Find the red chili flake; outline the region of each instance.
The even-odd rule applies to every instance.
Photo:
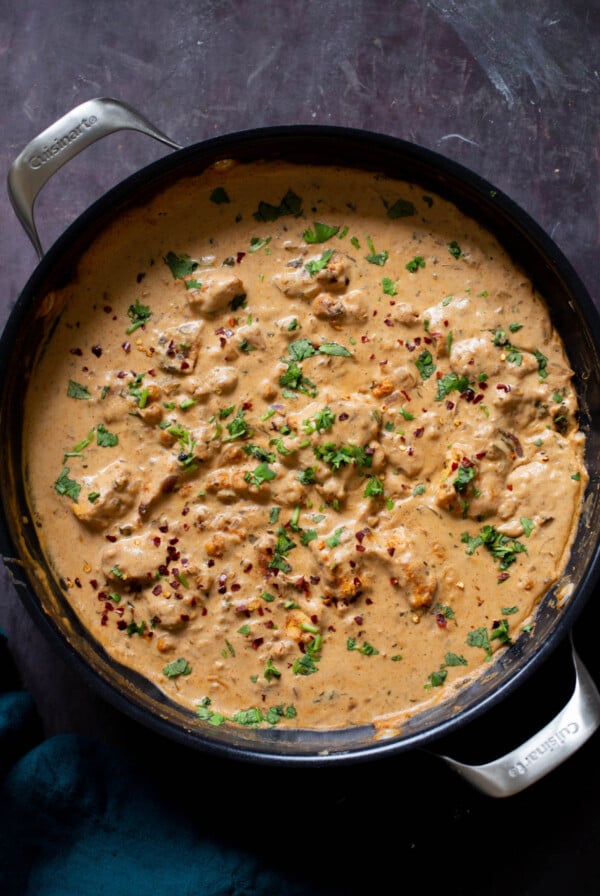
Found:
[[[105,611],[112,612],[114,609],[114,605],[109,601],[108,600],[105,604]]]
[[[149,376],[156,376],[156,371],[155,369],[151,369],[147,371]]]
[[[368,336],[366,335],[362,335],[361,338],[361,342],[364,344],[369,342],[370,341]]]
[[[158,536],[154,536],[152,540],[154,545],[158,548],[160,546],[161,542],[161,538]]]
[[[162,586],[158,583],[152,590],[152,594],[156,596],[158,596],[163,593],[162,592]]]
[[[360,530],[354,534],[357,540],[358,540],[361,544],[366,534],[368,534],[368,530]]]
[[[320,581],[320,577],[318,576],[311,575],[310,578],[310,583],[314,585],[318,584]]]
[[[398,586],[399,582],[398,578],[396,577],[391,577],[390,580],[390,584],[395,587],[396,586]]]
[[[246,254],[247,253],[241,251],[236,254],[236,262],[239,264],[245,256]]]
[[[227,342],[227,340],[222,336],[219,337],[219,343],[220,341],[221,348],[224,348],[226,346]]]
[[[215,563],[214,559],[210,558],[207,562],[207,566],[210,568],[214,566],[215,564]]]
[[[388,553],[390,557],[393,557],[395,553],[395,547],[388,547],[387,549],[387,553]]]
[[[116,542],[117,541],[117,537],[114,535],[110,535],[110,534],[105,536],[106,540],[112,543]]]
[[[509,577],[509,573],[505,572],[503,572],[499,574],[498,579],[497,578],[498,583],[506,581]]]
[[[104,312],[108,314],[112,313],[112,307],[108,305],[105,305],[103,308]]]
[[[400,390],[406,401],[410,401],[411,399],[409,394],[404,390]]]
[[[95,590],[96,590],[98,586],[98,581],[95,579],[93,579],[89,581],[90,586]]]
[[[102,347],[99,345],[93,345],[91,348],[92,353],[98,358],[100,358],[102,354]]]
[[[378,314],[377,310],[374,310],[373,312],[373,316],[377,316],[377,312]]]
[[[449,322],[447,319],[443,321],[444,326],[448,328]]]
[[[78,577],[74,579],[74,581],[75,585],[79,588],[82,588],[82,584],[79,578]]]
[[[389,327],[393,327],[395,322],[388,318],[387,318],[385,319],[384,320],[384,324]]]
[[[208,611],[206,607],[203,607],[201,613],[202,616],[206,616],[208,613]]]
[[[374,355],[376,354],[372,354],[369,356],[369,360],[374,360],[376,356]]]
[[[363,624],[363,617],[359,615],[360,616],[355,616],[353,621],[359,626]]]
[[[414,343],[406,343],[406,347],[409,352],[413,352],[414,351],[416,347]]]
[[[105,591],[101,591],[97,596],[98,600],[103,601],[105,601],[106,600],[108,596],[106,592]]]
[[[365,602],[366,602],[367,605],[372,605],[373,601],[371,598],[366,598]]]
[[[468,402],[472,402],[475,396],[475,394],[473,390],[469,388],[470,389],[468,389],[461,393],[461,398],[465,399]]]
[[[437,613],[435,617],[436,620],[436,624],[441,628],[443,628],[447,627],[447,620],[443,613]]]
[[[451,467],[451,471],[453,471],[453,472],[457,470],[459,465],[456,461],[452,463]]]
[[[411,458],[414,454],[414,448],[411,446],[410,445],[407,451],[408,456],[411,456]]]
[[[131,349],[131,344],[128,342],[124,342],[122,345],[123,350],[127,353],[129,353]]]
[[[476,394],[473,400],[473,404],[475,405],[479,403],[483,400],[483,393],[480,393]]]
[[[101,618],[101,624],[102,626],[106,626],[108,621],[108,617],[107,614],[103,614]]]
[[[489,384],[485,381],[483,381],[479,383],[479,388],[483,390],[485,390],[487,389]]]
[[[366,547],[360,544],[357,544],[355,547],[356,551],[360,552],[364,552],[366,551]]]
[[[232,583],[231,588],[232,591],[236,592],[240,590],[241,590],[241,585],[238,583]]]
[[[81,368],[82,372],[89,372],[89,368],[86,366],[84,366]]]
[[[158,568],[158,573],[162,576],[167,576],[169,573],[168,567],[164,564],[161,564]]]
[[[127,625],[126,621],[121,619],[117,623],[117,628],[122,631],[126,630],[127,626]]]
[[[506,384],[499,383],[496,387],[498,391],[499,390],[503,391],[507,393],[511,391],[511,386]]]
[[[180,620],[183,622],[188,622],[190,618],[191,617],[187,614],[180,614]]]
[[[484,451],[477,453],[475,456],[477,460],[481,460],[482,459],[486,456],[487,452],[485,451]]]
[[[349,419],[349,414],[344,412],[340,414],[338,418],[339,421],[344,421],[348,419]]]
[[[446,400],[445,405],[448,410],[453,410],[455,406],[454,402],[450,400]]]
[[[168,524],[165,524],[158,527],[158,528],[161,533],[165,533],[168,532]]]
[[[424,427],[420,427],[415,430],[414,434],[415,438],[420,438],[423,436],[424,432]]]
[[[190,511],[190,510],[189,506],[184,506],[184,508],[182,510],[182,514],[183,516],[187,515]]]
[[[82,350],[79,348],[74,348],[70,349],[70,354],[77,356],[82,356]]]
[[[507,489],[511,491],[513,490],[513,486],[512,484],[508,484],[507,487]]]
[[[179,540],[177,536],[175,536],[169,540],[169,545],[173,545],[177,544]]]
[[[190,365],[188,361],[184,360],[181,363],[180,368],[181,370],[185,370],[189,369]]]
[[[275,625],[274,621],[269,619],[263,622],[264,627],[269,628],[267,629],[272,629],[276,626]]]
[[[433,339],[431,337],[427,336],[425,336],[424,339],[424,343],[428,345],[432,344],[433,343]]]
[[[379,362],[380,366],[386,366],[388,364],[388,360],[387,359]]]
[[[264,640],[263,638],[255,638],[251,643],[252,649],[256,650],[263,644]]]
[[[122,371],[122,370],[118,372],[117,377],[122,379],[126,377],[128,375],[126,371]]]

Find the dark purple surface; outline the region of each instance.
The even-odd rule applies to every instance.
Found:
[[[597,0],[542,0],[521,4],[508,0],[337,0],[300,4],[285,0],[99,2],[76,0],[0,0],[0,106],[3,124],[0,157],[4,172],[29,139],[78,103],[95,96],[114,96],[132,104],[175,140],[186,145],[218,134],[277,124],[329,124],[363,128],[398,136],[439,152],[474,170],[514,199],[544,228],[571,262],[596,303],[600,305],[599,201],[600,109],[600,6]],[[446,893],[480,894],[598,893],[597,853],[600,846],[600,735],[596,734],[577,755],[528,791],[507,801],[492,801],[474,792],[432,756],[416,753],[366,766],[306,773],[239,766],[196,755],[164,742],[125,719],[87,690],[33,626],[2,567],[0,620],[27,686],[35,697],[48,735],[66,730],[90,734],[130,751],[160,749],[160,781],[183,785],[182,804],[206,811],[205,782],[219,780],[222,796],[215,814],[236,843],[254,810],[261,818],[250,842],[270,848],[281,863],[327,861],[327,875],[346,893],[396,891],[418,878],[419,889],[440,885]],[[35,212],[42,243],[48,247],[74,218],[112,185],[165,153],[165,147],[138,134],[123,131],[93,146],[57,174],[40,195]],[[1,326],[36,264],[36,255],[16,220],[5,191],[0,197]],[[530,705],[508,707],[495,724],[499,744],[569,676],[568,665],[538,677],[539,695]],[[595,644],[596,607],[593,599],[575,628],[575,643],[599,683],[600,661]]]

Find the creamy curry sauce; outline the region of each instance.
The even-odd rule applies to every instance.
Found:
[[[541,298],[493,237],[445,200],[417,186],[364,172],[278,163],[221,163],[122,216],[87,252],[71,285],[50,298],[64,310],[34,373],[26,409],[26,475],[34,518],[72,607],[113,658],[145,675],[173,699],[212,721],[329,729],[373,722],[383,728],[441,698],[488,667],[488,657],[513,642],[534,619],[535,605],[564,569],[587,478],[570,365]]]

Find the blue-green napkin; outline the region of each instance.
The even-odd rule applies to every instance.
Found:
[[[162,798],[151,777],[134,758],[111,746],[77,734],[43,737],[32,698],[20,689],[5,637],[0,631],[0,895],[7,896],[239,896],[306,896],[325,892],[285,871],[256,852],[210,834],[210,804],[216,797],[210,781],[205,782],[205,799],[188,812]],[[264,825],[267,832],[276,810],[252,797],[250,785],[250,799],[244,800],[248,826]],[[301,836],[293,849],[304,852]]]

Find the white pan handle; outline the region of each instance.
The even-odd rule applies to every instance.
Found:
[[[480,765],[468,765],[457,761],[448,756],[436,754],[451,768],[477,789],[489,796],[499,798],[511,796],[525,789],[546,775],[573,755],[592,735],[600,726],[600,694],[588,671],[577,654],[571,638],[571,649],[576,679],[573,694],[562,710],[544,728],[513,751],[493,761]]]
[[[15,212],[40,257],[44,254],[35,225],[33,209],[36,196],[51,176],[68,161],[97,140],[116,131],[128,129],[139,131],[158,140],[174,149],[182,148],[152,125],[147,119],[125,103],[111,98],[97,98],[86,101],[72,110],[51,125],[31,141],[12,163],[8,175],[8,193]]]

